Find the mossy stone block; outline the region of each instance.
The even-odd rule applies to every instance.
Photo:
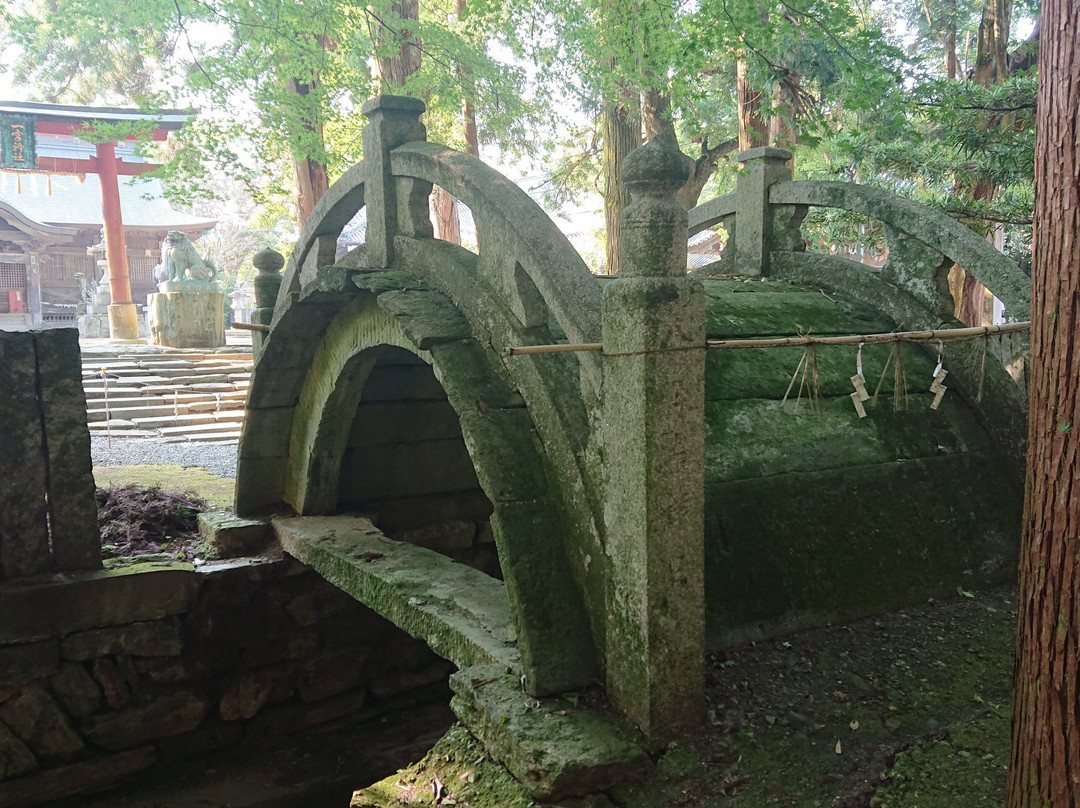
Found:
[[[709,482],[769,477],[780,474],[895,463],[915,459],[991,449],[991,439],[965,406],[946,396],[938,410],[931,410],[932,394],[908,395],[904,409],[894,409],[891,395],[866,404],[868,417],[859,419],[849,397],[796,402],[793,397],[787,402],[771,400],[714,401],[706,403],[706,477]]]
[[[300,517],[273,520],[274,529],[285,550],[320,573],[323,577],[415,637],[421,638],[437,653],[461,667],[483,663],[517,664],[517,652],[510,639],[510,606],[502,582],[425,548],[388,539],[365,518],[341,516],[337,517]]]
[[[82,385],[82,369],[77,329],[47,329],[35,335],[41,392],[41,405],[49,463],[48,474],[48,505],[53,560],[61,571],[98,569],[101,565],[100,540],[86,411],[86,401]]]
[[[565,700],[549,699],[538,703],[523,697],[517,676],[499,666],[488,665],[463,669],[450,678],[455,695],[450,706],[469,730],[483,742],[486,751],[505,766],[535,799],[552,800],[604,791],[616,784],[640,779],[650,771],[651,761],[630,730],[612,713],[603,714],[577,707]]]
[[[388,291],[379,295],[378,304],[395,318],[405,333],[420,349],[425,350],[436,344],[470,338],[472,334],[468,323],[458,309],[444,296],[434,291]]]
[[[987,582],[1009,580],[1015,573],[1022,502],[1020,482],[1007,473],[986,473],[1002,461],[992,453],[973,453],[779,474],[707,485],[706,554],[707,632],[711,648],[772,634],[878,613]]]
[[[710,284],[708,288],[706,323],[707,335],[710,339],[805,334],[811,332],[820,336],[833,335],[876,333],[891,330],[892,324],[884,318],[860,309],[856,311],[858,316],[853,316],[852,309],[842,306],[819,291],[794,288],[756,291],[751,293],[728,293]]]
[[[37,393],[38,375],[34,332],[0,332],[0,421],[4,426],[4,437],[0,441],[0,571],[0,579],[35,575],[50,571],[50,557],[46,510],[47,466],[41,404]]]
[[[0,623],[0,643],[17,642],[30,638],[55,636],[85,629],[126,624],[144,620],[154,620],[188,611],[194,602],[199,588],[199,579],[190,564],[177,563],[143,562],[120,568],[70,574],[44,581],[0,587],[0,613],[5,617]]]

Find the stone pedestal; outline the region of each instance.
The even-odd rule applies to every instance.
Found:
[[[148,295],[148,307],[151,344],[177,348],[215,348],[225,345],[224,295],[220,292],[206,292],[195,294],[183,292],[169,292]]]
[[[106,314],[98,314],[88,313],[78,318],[78,330],[80,337],[98,339],[106,339],[110,337],[109,322]]]
[[[114,340],[139,340],[139,318],[136,306],[130,303],[114,303],[109,305],[107,310],[110,332],[110,338]]]
[[[110,337],[110,328],[108,312],[111,301],[108,284],[103,281],[97,287],[93,297],[93,302],[86,306],[86,313],[78,318],[78,329],[80,337],[89,338],[102,338],[106,339]]]

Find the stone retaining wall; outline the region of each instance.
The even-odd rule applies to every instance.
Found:
[[[100,546],[85,399],[76,329],[56,329],[37,332],[0,332],[0,422],[5,430],[0,441],[0,580],[59,571],[100,569]]]
[[[294,560],[239,559],[203,565],[143,563],[124,568],[4,583],[0,588],[0,803],[9,808],[44,804],[61,797],[110,786],[135,772],[217,749],[256,745],[335,721],[361,722],[392,707],[449,698],[445,681],[453,666]]]

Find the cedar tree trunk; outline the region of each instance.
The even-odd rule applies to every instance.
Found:
[[[388,19],[382,20],[377,29],[375,39],[379,92],[390,93],[401,91],[408,77],[419,70],[421,63],[421,40],[417,32],[418,24],[418,0],[397,0],[393,5]]]
[[[741,57],[736,64],[736,92],[739,146],[739,152],[766,145],[768,136],[768,126],[761,113],[761,93],[753,88],[747,76],[747,64]]]
[[[976,83],[987,87],[1001,84],[1009,76],[1008,55],[1009,20],[1011,12],[1011,0],[984,0],[979,30],[974,77]],[[978,326],[984,323],[987,298],[985,287],[971,276],[965,273],[958,316],[967,326]],[[980,180],[972,190],[972,197],[977,200],[993,199],[999,191],[996,187]]]
[[[319,80],[314,76],[307,81],[291,79],[286,82],[286,90],[296,98],[287,115],[293,142],[294,199],[299,227],[303,228],[315,205],[328,188],[327,167],[312,154],[324,154],[323,128],[313,93]]]
[[[1080,804],[1080,520],[1080,3],[1075,0],[1043,0],[1035,162],[1036,198],[1034,216],[1032,328],[1029,373],[1029,418],[1026,499],[1020,565],[1017,641],[1012,720],[1013,745],[1008,780],[1007,808],[1077,808]]]
[[[438,238],[457,244],[461,244],[460,219],[456,200],[442,188],[436,187],[434,193],[434,205],[436,216],[436,234]],[[469,69],[463,65],[458,65],[457,70],[462,89],[462,130],[466,153],[479,158],[479,149],[478,134],[475,111],[469,96],[473,88]],[[456,0],[455,6],[459,19],[466,10],[466,0]]]
[[[606,240],[606,270],[608,274],[617,274],[619,263],[619,248],[620,220],[623,209],[630,203],[630,193],[622,184],[620,176],[622,162],[628,154],[642,144],[641,118],[638,106],[640,97],[632,91],[623,91],[618,98],[605,100],[602,107],[604,196]]]

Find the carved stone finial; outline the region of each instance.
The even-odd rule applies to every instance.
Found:
[[[690,174],[691,166],[690,158],[683,154],[674,141],[663,138],[655,138],[644,145],[634,150],[624,159],[621,170],[623,182],[633,194],[640,194],[652,197],[662,197],[671,195],[684,185]]]
[[[268,247],[257,252],[251,259],[259,274],[255,278],[253,282],[256,308],[251,321],[268,325],[273,312],[282,279],[279,273],[285,262],[283,256],[275,250]]]
[[[252,258],[252,263],[261,274],[275,274],[279,272],[284,265],[285,261],[282,255],[274,249],[268,247],[256,252]]]
[[[380,94],[364,102],[361,109],[362,114],[369,118],[375,111],[392,112],[402,112],[412,116],[417,117],[425,112],[426,106],[422,100],[407,96]]]
[[[656,138],[631,152],[624,160],[621,171],[623,180],[632,192],[632,202],[623,211],[621,217],[619,275],[627,277],[678,277],[686,274],[687,211],[675,198],[675,193],[688,179],[691,163],[672,140]]]

